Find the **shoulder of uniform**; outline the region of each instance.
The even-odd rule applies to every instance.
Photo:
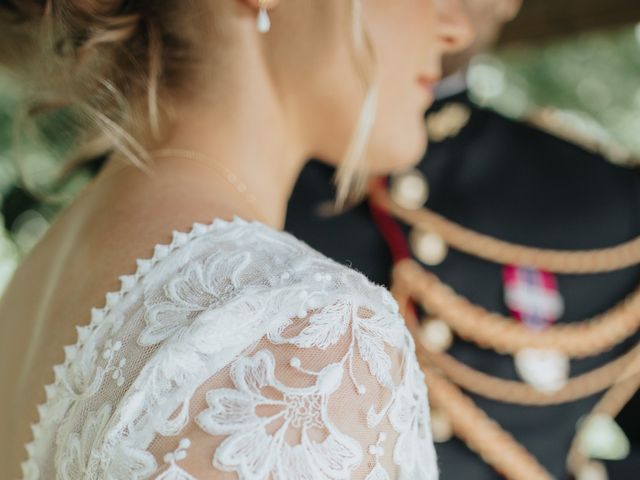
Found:
[[[511,130],[514,134],[526,127],[519,120],[511,118],[491,108],[474,103],[469,97],[460,95],[444,101],[440,101],[425,114],[425,125],[430,142],[438,143],[456,138],[464,132],[483,132],[489,129]]]
[[[600,156],[612,164],[629,167],[640,167],[640,157],[614,139],[608,132],[593,121],[587,121],[575,113],[551,107],[539,107],[518,118],[513,118],[491,108],[479,105],[468,99],[456,97],[447,102],[443,102],[425,115],[425,123],[430,141],[438,143],[457,136],[472,123],[486,127],[491,124],[494,128],[509,129],[514,134],[536,131],[548,135],[549,140],[556,139],[573,145],[589,153]]]
[[[587,151],[602,157],[613,164],[632,167],[640,165],[640,159],[627,148],[623,146],[601,127],[594,122],[586,122],[573,113],[550,107],[540,107],[521,118],[523,124],[535,128],[567,142],[578,146]]]

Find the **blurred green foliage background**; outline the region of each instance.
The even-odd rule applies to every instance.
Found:
[[[634,157],[640,157],[640,25],[633,28],[628,28],[582,34],[544,46],[513,46],[500,52],[496,55],[478,58],[471,70],[469,80],[477,100],[511,116],[526,117],[541,107],[553,107],[559,118],[566,119],[569,128],[577,129],[610,144],[615,144],[627,153],[628,161],[634,163]]]

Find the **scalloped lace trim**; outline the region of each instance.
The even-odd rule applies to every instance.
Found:
[[[103,307],[91,307],[90,312],[90,320],[85,326],[76,325],[76,342],[63,346],[64,354],[63,361],[53,366],[54,380],[44,386],[46,397],[45,401],[37,405],[38,419],[30,425],[33,439],[24,446],[29,458],[22,463],[23,478],[33,478],[33,474],[37,472],[37,467],[32,459],[35,453],[35,443],[39,441],[42,435],[42,424],[49,420],[47,406],[53,399],[56,389],[56,385],[63,381],[65,365],[74,360],[77,350],[98,327],[110,312],[119,302],[124,295],[137,285],[140,280],[150,271],[155,264],[175,249],[218,228],[226,228],[236,225],[256,225],[260,223],[256,221],[249,222],[236,215],[231,221],[215,217],[210,223],[194,222],[187,231],[172,230],[172,240],[167,244],[157,243],[153,248],[153,254],[149,257],[141,257],[135,260],[136,268],[133,274],[125,274],[118,276],[120,283],[120,288],[106,293]]]

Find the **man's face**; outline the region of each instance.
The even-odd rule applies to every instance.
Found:
[[[473,56],[489,50],[495,44],[504,25],[515,17],[520,9],[523,0],[462,0],[472,24],[476,32],[476,39],[466,50],[445,56],[443,60],[443,75],[448,76],[466,68]]]

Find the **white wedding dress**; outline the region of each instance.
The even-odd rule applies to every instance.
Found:
[[[325,257],[291,235],[237,217],[232,221],[214,220],[210,225],[196,223],[188,233],[174,231],[171,244],[156,246],[152,259],[138,260],[135,274],[121,277],[121,290],[107,294],[105,307],[92,309],[90,325],[79,327],[77,344],[65,347],[66,360],[54,368],[55,381],[46,387],[47,401],[39,407],[40,420],[32,426],[34,440],[26,446],[29,459],[22,464],[24,480],[238,479],[257,480],[411,479],[432,480],[438,477],[424,376],[416,360],[413,341],[388,290],[369,282],[363,275]]]

